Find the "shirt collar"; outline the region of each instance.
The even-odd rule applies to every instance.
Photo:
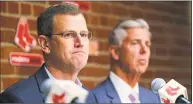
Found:
[[[49,71],[45,65],[44,64],[44,68],[50,79],[51,78],[52,79],[57,80]],[[76,78],[75,83],[80,86],[82,86],[82,84],[78,78]]]
[[[129,85],[123,80],[113,72],[111,70],[110,74],[110,78],[115,88],[119,94],[123,95],[127,95],[131,93],[131,91],[135,91],[138,95],[139,93],[139,87],[138,83],[133,87],[135,88],[131,88],[130,85]]]

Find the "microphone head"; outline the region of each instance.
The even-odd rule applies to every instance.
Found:
[[[151,86],[152,90],[154,93],[158,93],[158,90],[163,87],[166,83],[162,78],[156,78],[152,81]]]
[[[54,81],[53,80],[49,78],[50,79],[46,79],[42,84],[40,87],[41,91],[47,96],[49,92]]]

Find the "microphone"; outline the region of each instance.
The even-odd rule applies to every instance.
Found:
[[[45,101],[45,103],[85,103],[86,98],[88,94],[88,91],[83,88],[80,86],[76,85],[73,81],[67,80],[58,80],[48,79],[44,81],[41,86],[41,90],[44,94],[46,98]]]
[[[161,102],[166,104],[175,103],[185,103],[187,104],[192,102],[188,101],[187,89],[183,86],[173,79],[172,79],[166,84],[164,80],[161,78],[157,78],[153,80],[151,84],[151,87],[153,91],[154,92],[159,94]]]

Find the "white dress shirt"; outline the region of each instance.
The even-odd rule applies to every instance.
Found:
[[[121,103],[132,103],[129,98],[128,95],[132,93],[133,90],[138,96],[139,98],[139,88],[138,83],[133,87],[135,88],[131,88],[130,85],[129,85],[123,80],[113,72],[111,70],[110,75],[110,79],[112,82],[115,88],[115,89],[119,96],[121,101]],[[139,103],[140,103],[139,99],[138,102]]]
[[[47,75],[48,73],[49,78],[56,80],[57,80],[49,71],[44,64],[44,70],[45,68]],[[75,83],[80,86],[82,86],[82,84],[78,78],[76,78]]]

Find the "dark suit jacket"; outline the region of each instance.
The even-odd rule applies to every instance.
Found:
[[[95,89],[91,90],[87,98],[87,103],[121,103],[121,101],[111,81],[109,77],[97,87]],[[140,102],[143,103],[161,103],[159,99],[158,95],[155,94],[149,90],[142,87],[139,87],[139,94]]]
[[[14,84],[8,88],[1,94],[0,95],[0,103],[35,103],[44,103],[45,98],[43,93],[40,88],[40,87],[44,81],[45,80],[48,78],[49,78],[44,68],[44,65],[42,65],[40,69],[32,76],[31,76],[27,79],[26,79]],[[86,89],[84,86],[82,87]]]
[[[43,93],[40,89],[40,87],[42,83],[45,79],[49,78],[44,68],[44,65],[42,65],[40,69],[32,76],[31,76],[27,79],[20,81],[7,88],[1,95],[0,93],[0,102],[9,103],[44,103],[44,100]]]

